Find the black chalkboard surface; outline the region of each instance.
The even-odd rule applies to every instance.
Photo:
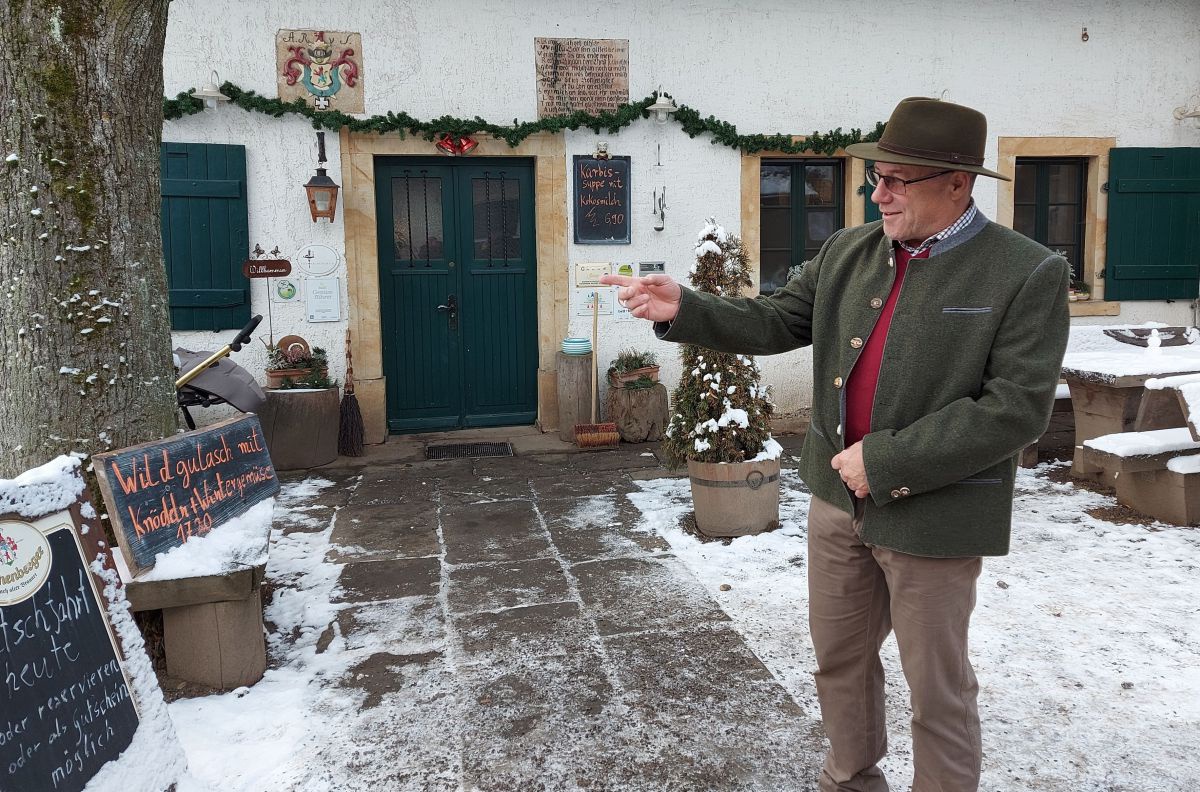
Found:
[[[573,159],[574,181],[573,205],[574,225],[574,240],[576,244],[631,244],[630,190],[630,156],[621,156],[603,160],[576,154]]]
[[[134,575],[154,565],[156,555],[181,545],[193,536],[201,536],[280,490],[257,415],[249,414],[166,439],[94,456],[94,465],[119,544]]]
[[[49,574],[32,597],[0,609],[0,790],[27,792],[80,792],[105,763],[116,758],[130,745],[139,723],[112,634],[105,620],[102,597],[96,589],[74,529],[65,524],[45,535],[50,551]],[[4,533],[5,522],[0,521],[0,534]]]

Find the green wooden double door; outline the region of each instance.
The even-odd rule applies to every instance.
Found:
[[[386,379],[388,424],[390,432],[401,432],[534,423],[537,411],[536,267],[532,163],[520,159],[454,161],[410,158],[376,158],[376,189],[383,363]]]

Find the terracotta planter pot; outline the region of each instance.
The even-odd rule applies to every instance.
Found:
[[[294,382],[311,375],[315,372],[324,375],[327,373],[327,368],[316,369],[310,368],[300,368],[296,369],[266,369],[267,389],[278,389],[282,387],[285,380],[290,380]]]
[[[626,384],[645,377],[654,382],[659,382],[659,366],[647,366],[625,372],[619,374],[611,370],[608,373],[610,386],[614,388],[624,388]]]
[[[687,462],[698,530],[708,536],[739,536],[756,534],[777,526],[779,522],[779,459],[760,462],[720,463]]]

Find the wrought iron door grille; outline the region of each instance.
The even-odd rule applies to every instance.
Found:
[[[427,460],[488,457],[500,457],[513,456],[513,451],[510,443],[505,442],[499,443],[479,442],[481,443],[463,443],[426,446],[425,455]]]

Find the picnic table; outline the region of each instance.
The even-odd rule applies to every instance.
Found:
[[[1121,432],[1144,431],[1182,427],[1186,424],[1178,399],[1168,392],[1148,390],[1144,387],[1148,379],[1172,375],[1200,373],[1200,334],[1191,328],[1165,327],[1105,327],[1072,328],[1072,338],[1062,365],[1062,375],[1070,389],[1076,434],[1072,473],[1076,477],[1103,480],[1103,471],[1087,461],[1083,452],[1085,441]]]

